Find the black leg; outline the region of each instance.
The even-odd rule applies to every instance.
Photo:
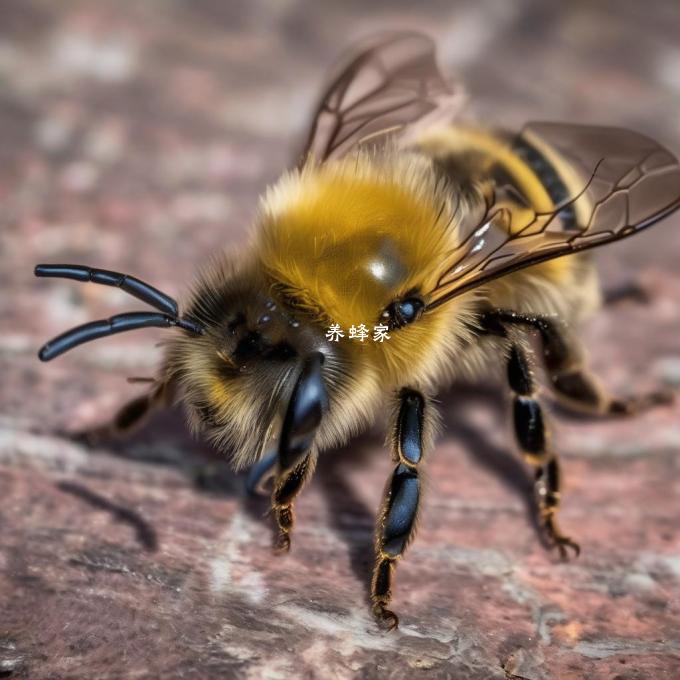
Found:
[[[174,392],[172,382],[157,381],[148,393],[134,398],[123,405],[110,422],[85,430],[70,434],[73,439],[80,440],[92,445],[109,438],[127,435],[142,425],[144,421],[152,411],[169,406]]]
[[[252,496],[264,494],[267,483],[275,474],[277,460],[278,456],[276,450],[264,456],[262,459],[252,466],[247,475],[245,484],[247,492]]]
[[[577,557],[580,551],[578,544],[562,533],[557,522],[557,515],[560,499],[560,474],[558,458],[550,446],[549,433],[540,403],[536,398],[537,391],[528,357],[520,343],[512,340],[512,334],[507,367],[508,382],[513,393],[513,413],[514,427],[517,441],[524,458],[535,470],[535,491],[541,522],[549,538],[559,550],[562,557],[567,557],[567,548],[573,549]]]
[[[570,409],[595,415],[632,415],[657,405],[670,403],[673,399],[673,393],[665,389],[646,394],[619,399],[608,394],[597,379],[585,365],[585,353],[579,340],[571,334],[565,326],[556,319],[544,316],[521,314],[504,310],[495,310],[486,314],[482,321],[488,331],[497,334],[506,334],[506,328],[518,327],[538,331],[541,339],[543,359],[552,387],[560,402]]]
[[[272,510],[278,526],[278,535],[275,547],[277,551],[284,553],[289,551],[291,542],[290,535],[294,525],[294,501],[312,474],[316,465],[316,454],[309,454],[291,469],[283,472],[277,476],[272,494]]]
[[[324,357],[319,351],[306,356],[286,408],[278,441],[275,478],[272,496],[272,507],[279,529],[277,548],[282,552],[287,552],[290,547],[290,535],[294,522],[293,502],[314,470],[316,463],[317,454],[313,444],[316,433],[325,412],[328,408],[328,399],[322,372]]]
[[[372,578],[371,595],[374,616],[390,630],[398,626],[398,616],[387,607],[392,599],[392,582],[397,562],[414,536],[421,491],[421,482],[418,471],[425,451],[432,446],[434,411],[432,405],[422,393],[406,388],[401,390],[392,420],[392,457],[397,464],[386,489],[376,528],[375,542],[376,562]]]
[[[622,302],[630,301],[639,304],[649,304],[651,299],[650,292],[638,281],[632,280],[617,287],[604,291],[603,298],[604,305],[611,306],[616,305]]]

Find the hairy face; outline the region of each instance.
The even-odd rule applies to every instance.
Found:
[[[262,277],[257,268],[244,267],[240,272],[226,260],[212,265],[198,282],[186,314],[202,324],[205,334],[195,338],[178,337],[169,345],[166,358],[168,370],[180,389],[193,429],[203,431],[217,445],[231,455],[237,468],[250,465],[260,458],[280,430],[282,419],[305,357],[314,352],[322,352],[326,360],[324,369],[331,399],[337,401],[342,393],[343,377],[349,375],[340,348],[329,343],[323,331],[274,293],[275,286]]]

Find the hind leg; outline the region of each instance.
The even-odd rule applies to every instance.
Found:
[[[571,548],[577,556],[580,552],[579,545],[561,531],[557,519],[561,496],[561,477],[558,456],[551,446],[550,435],[544,412],[538,399],[538,389],[533,378],[530,360],[520,343],[515,340],[511,342],[507,366],[508,382],[513,394],[513,421],[517,443],[524,458],[535,470],[535,483],[534,487],[541,523],[549,539],[558,550],[563,558],[567,558],[567,548]]]
[[[633,280],[616,287],[606,290],[603,294],[603,304],[607,306],[613,306],[627,301],[643,305],[649,304],[652,297],[646,287],[642,285],[639,281]]]
[[[581,342],[559,321],[551,317],[523,314],[505,310],[495,310],[486,314],[483,321],[493,332],[512,327],[522,327],[530,331],[538,331],[541,340],[543,361],[553,390],[560,403],[570,409],[595,415],[634,415],[657,405],[670,403],[675,395],[669,390],[658,390],[649,393],[620,398],[610,395],[585,364],[585,354]]]

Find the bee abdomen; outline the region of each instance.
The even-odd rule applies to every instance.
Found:
[[[569,201],[572,197],[555,166],[539,151],[525,139],[521,137],[515,141],[514,151],[531,169],[540,181],[555,206],[559,206]],[[568,205],[560,211],[560,218],[566,230],[576,227],[576,217],[572,207]]]

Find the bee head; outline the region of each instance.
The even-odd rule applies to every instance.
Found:
[[[200,323],[204,331],[200,337],[179,336],[169,343],[166,360],[168,372],[179,385],[193,428],[204,432],[214,443],[231,454],[237,468],[252,464],[276,446],[286,448],[292,457],[311,445],[313,432],[321,423],[321,418],[338,394],[339,381],[329,379],[341,373],[343,359],[338,350],[327,341],[322,330],[295,314],[291,308],[274,295],[270,285],[257,267],[236,267],[226,259],[213,264],[199,280],[187,309],[188,316]]]

